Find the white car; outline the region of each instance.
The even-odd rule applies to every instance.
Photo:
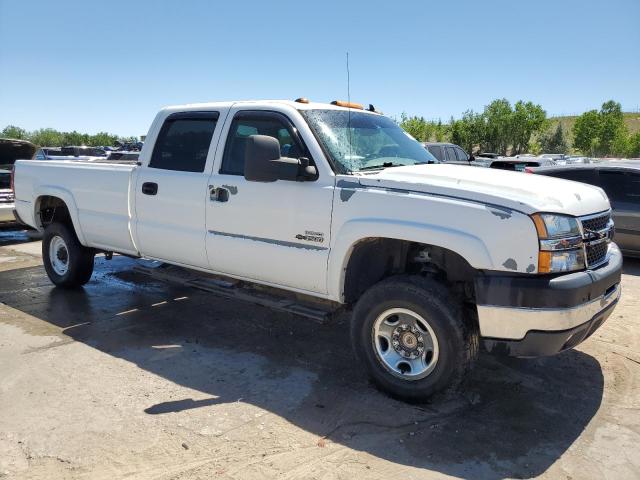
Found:
[[[415,400],[459,383],[474,361],[481,343],[488,349],[525,357],[552,354],[574,347],[594,332],[612,312],[620,296],[621,254],[611,239],[613,228],[608,197],[597,187],[553,178],[458,165],[432,164],[433,156],[387,117],[346,102],[314,103],[301,99],[293,101],[222,102],[169,107],[160,111],[151,126],[137,164],[72,161],[17,161],[15,179],[16,207],[21,220],[44,233],[43,260],[50,280],[60,287],[76,287],[90,280],[96,251],[147,258],[295,293],[298,301],[313,300],[335,308],[353,309],[349,334],[356,353],[375,383],[395,396]]]

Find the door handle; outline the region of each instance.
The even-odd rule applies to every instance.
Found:
[[[229,193],[230,193],[228,189],[223,187],[215,187],[210,185],[209,190],[210,200],[220,202],[227,202],[229,199]]]
[[[158,190],[158,184],[153,182],[144,182],[142,186],[142,193],[146,195],[156,195]]]

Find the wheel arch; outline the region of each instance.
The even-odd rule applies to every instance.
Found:
[[[72,227],[78,239],[82,245],[86,246],[85,238],[81,228],[79,218],[77,206],[73,196],[70,191],[57,187],[45,187],[40,189],[36,192],[34,206],[34,220],[36,228],[42,232],[46,226],[47,222],[43,220],[42,215],[43,211],[47,208],[54,207],[62,207],[66,210],[67,216],[61,215],[51,220],[61,221]]]
[[[333,248],[329,264],[329,292],[332,297],[343,303],[353,302],[362,291],[366,287],[394,273],[405,273],[409,254],[412,248],[419,246],[431,248],[445,265],[454,261],[453,271],[459,271],[462,277],[471,276],[478,268],[489,269],[494,265],[486,245],[479,238],[467,233],[436,226],[389,221],[387,222],[355,222],[351,225],[345,224],[338,234],[338,240]],[[356,286],[354,291],[354,279],[358,276],[356,272],[365,265],[365,279],[355,280]],[[380,256],[385,260],[380,262]]]

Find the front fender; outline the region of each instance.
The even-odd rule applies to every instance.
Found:
[[[68,190],[58,186],[46,185],[38,187],[34,192],[34,197],[36,200],[34,203],[34,221],[39,231],[43,231],[43,226],[39,223],[37,214],[40,207],[40,199],[45,196],[50,196],[60,198],[66,205],[70,215],[74,229],[79,241],[83,246],[87,246],[79,219],[77,204],[76,203],[72,193]]]
[[[346,269],[352,252],[356,244],[368,238],[386,238],[404,240],[432,245],[448,249],[460,255],[473,267],[479,269],[492,269],[494,265],[489,251],[483,241],[478,237],[463,231],[432,224],[389,219],[369,218],[362,218],[349,221],[343,224],[335,237],[336,241],[332,248],[329,260],[328,273],[328,285],[330,298],[343,302],[343,293]]]

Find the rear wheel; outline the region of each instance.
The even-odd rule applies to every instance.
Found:
[[[51,281],[56,285],[65,288],[71,288],[85,285],[90,279],[93,271],[94,261],[94,250],[81,245],[73,231],[67,225],[60,223],[52,223],[46,227],[43,237],[42,248],[43,259],[46,272]]]
[[[393,396],[412,401],[423,400],[437,392],[458,385],[472,365],[478,350],[478,334],[471,322],[464,322],[462,304],[448,292],[446,287],[432,279],[414,276],[399,276],[386,279],[370,288],[359,300],[354,311],[351,330],[353,346],[357,356],[366,368],[373,382],[383,390]]]

